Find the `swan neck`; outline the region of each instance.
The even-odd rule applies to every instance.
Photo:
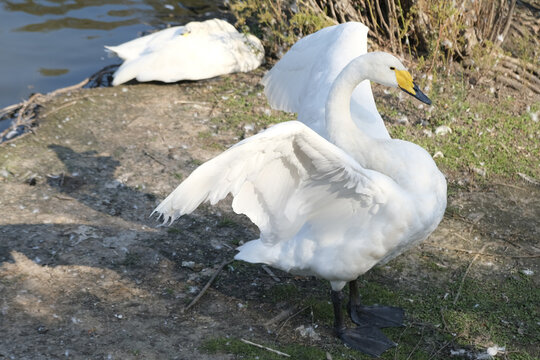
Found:
[[[368,79],[367,70],[369,67],[364,56],[360,56],[349,63],[336,78],[329,92],[326,104],[326,113],[325,111],[327,130],[330,138],[336,145],[340,146],[340,143],[344,136],[349,137],[354,133],[355,136],[364,137],[368,137],[362,130],[358,128],[352,119],[350,109],[351,98],[354,90],[361,82]]]

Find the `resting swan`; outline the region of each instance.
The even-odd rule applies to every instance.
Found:
[[[367,53],[367,42],[368,28],[360,22],[347,22],[320,30],[303,38],[293,45],[289,51],[283,56],[263,78],[262,83],[265,87],[264,92],[272,108],[298,113],[298,120],[306,124],[328,140],[325,121],[325,104],[330,89],[335,79],[347,64],[356,57]],[[370,82],[366,80],[359,84],[354,90],[351,97],[351,115],[354,122],[370,137],[384,139],[391,138],[378,111],[372,93]]]
[[[260,228],[260,237],[241,246],[235,258],[253,263],[263,263],[294,274],[313,275],[329,281],[332,289],[336,333],[347,345],[377,357],[394,344],[378,328],[402,325],[403,310],[391,307],[365,307],[360,304],[356,279],[374,266],[385,263],[426,238],[441,221],[446,205],[446,181],[429,154],[416,144],[396,139],[379,139],[369,136],[353,122],[349,108],[351,93],[365,78],[387,86],[400,88],[424,102],[430,101],[413,82],[412,77],[399,60],[388,53],[372,52],[354,58],[339,74],[332,85],[325,106],[326,128],[330,142],[301,122],[293,121],[277,124],[258,134],[244,140],[199,167],[153,211],[163,216],[165,222],[171,222],[182,215],[190,213],[205,200],[214,204],[230,193],[234,196],[232,206],[234,211],[248,216]],[[360,326],[350,329],[345,329],[342,308],[342,288],[350,282],[350,317]]]
[[[119,85],[135,78],[140,82],[151,81],[174,82],[182,80],[200,80],[234,72],[247,72],[255,69],[260,65],[264,57],[264,49],[259,39],[250,34],[241,34],[228,22],[218,19],[213,19],[202,22],[191,22],[183,26],[172,27],[133,40],[117,46],[105,46],[105,48],[119,56],[124,62],[114,74],[113,86]]]

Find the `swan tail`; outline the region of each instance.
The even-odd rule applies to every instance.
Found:
[[[140,66],[138,66],[138,62],[136,60],[134,61],[127,60],[117,69],[113,75],[113,80],[112,85],[115,86],[125,83],[137,77],[140,71]]]
[[[251,263],[260,263],[264,264],[271,265],[276,262],[276,246],[269,246],[264,243],[261,239],[257,239],[248,242],[241,246],[236,249],[240,252],[233,258],[236,260],[240,260],[245,261]]]
[[[118,56],[117,47],[115,46],[104,46],[105,50],[107,53],[109,57],[116,56]]]

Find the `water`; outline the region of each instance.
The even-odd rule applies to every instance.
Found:
[[[222,0],[183,0],[182,2],[161,0],[108,0],[0,0],[0,108],[22,101],[35,92],[45,93],[63,87],[78,83],[107,65],[119,63],[119,59],[108,56],[103,47],[105,45],[116,45],[132,39],[153,28],[186,23],[198,16],[217,11]],[[4,121],[0,126],[0,131],[9,125]]]

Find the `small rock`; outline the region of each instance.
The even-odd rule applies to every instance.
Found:
[[[429,121],[428,121],[424,119],[420,119],[415,122],[415,125],[419,125],[423,127],[425,127],[429,125]],[[428,130],[430,133],[432,132]],[[428,129],[423,129],[426,130]]]
[[[444,47],[448,49],[452,49],[453,47],[453,42],[447,39],[444,39],[441,43]]]
[[[223,247],[222,243],[216,239],[212,239],[210,242],[211,246],[215,249],[217,250],[221,250]]]
[[[486,177],[487,171],[486,173],[486,169],[482,168],[474,167],[472,168],[473,172],[474,172],[479,175],[483,177]]]
[[[48,332],[49,330],[46,326],[42,325],[41,325],[36,328],[38,329],[36,329],[39,334],[44,334]]]
[[[252,124],[248,124],[244,125],[244,131],[249,132],[253,132],[255,127],[254,124],[250,123]]]
[[[115,179],[115,180],[110,181],[104,184],[105,188],[110,189],[115,189],[121,187],[123,184],[119,181]]]
[[[495,345],[486,349],[487,354],[491,356],[496,356],[499,352],[503,352],[505,351],[505,347],[499,347],[498,345]]]
[[[433,156],[433,158],[444,158],[444,154],[440,151],[437,151]]]
[[[20,133],[16,130],[12,130],[5,135],[5,139],[8,140],[13,138],[19,134]]]
[[[407,125],[409,124],[408,117],[405,115],[400,116],[397,120],[398,124],[403,125]]]
[[[35,176],[33,176],[29,177],[29,178],[25,180],[25,183],[29,185],[30,186],[35,186],[37,183],[37,181]]]
[[[193,269],[195,266],[195,262],[193,261],[182,261],[181,266],[186,268]]]
[[[311,339],[314,340],[320,340],[320,336],[317,334],[312,326],[306,327],[305,328],[303,324],[295,329],[295,331],[299,332],[302,337],[306,338],[306,337]]]
[[[435,129],[435,134],[443,136],[449,133],[452,133],[452,129],[449,126],[445,125],[441,125]]]
[[[450,350],[450,355],[453,356],[458,356],[462,357],[466,355],[467,353],[465,349],[459,349],[457,350]]]
[[[475,212],[467,215],[467,219],[474,223],[478,223],[485,215],[485,213],[479,212]]]
[[[539,115],[538,117],[539,111],[535,111],[537,112],[529,112],[530,117],[533,122],[538,122],[539,120]]]

